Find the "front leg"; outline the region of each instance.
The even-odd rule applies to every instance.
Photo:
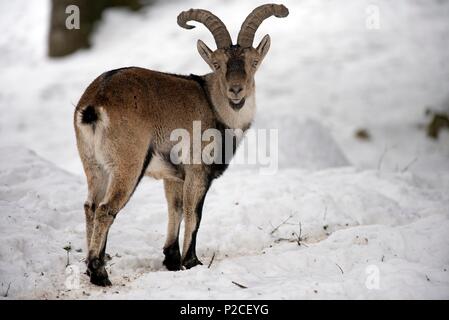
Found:
[[[196,169],[187,170],[183,190],[183,210],[185,225],[185,229],[183,247],[182,257],[181,261],[183,266],[188,269],[200,264],[203,264],[198,259],[196,255],[196,240],[197,234],[200,224],[202,214],[202,210],[205,197],[210,185],[210,180],[207,174],[200,168]]]
[[[178,237],[180,224],[182,219],[183,195],[183,183],[181,182],[164,179],[164,187],[168,208],[168,217],[167,236],[163,251],[165,258],[163,263],[169,271],[181,270],[181,254],[180,254]]]

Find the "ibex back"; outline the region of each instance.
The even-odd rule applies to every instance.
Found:
[[[201,22],[212,32],[218,49],[212,52],[200,39],[197,44],[198,51],[214,72],[201,76],[182,76],[158,72],[136,67],[121,68],[104,73],[92,82],[82,96],[75,110],[74,122],[79,153],[87,179],[88,195],[84,206],[88,249],[87,272],[92,283],[102,286],[111,285],[105,267],[105,250],[109,229],[119,211],[124,207],[144,175],[163,180],[169,215],[167,236],[163,251],[165,258],[163,263],[170,270],[179,270],[183,267],[190,268],[200,264],[195,251],[197,233],[200,223],[205,196],[213,180],[226,170],[228,161],[218,161],[210,164],[185,162],[175,163],[171,157],[171,151],[176,142],[169,138],[175,129],[183,129],[192,134],[193,121],[201,121],[201,130],[216,129],[224,135],[227,128],[247,130],[251,124],[255,113],[255,90],[254,75],[269,49],[271,39],[267,34],[256,48],[252,48],[255,32],[263,20],[271,16],[284,17],[288,15],[288,9],[282,5],[268,4],[257,8],[245,19],[238,36],[237,44],[233,45],[228,31],[222,21],[208,11],[193,8],[178,15],[178,24],[186,29],[194,28],[186,23],[191,20]],[[178,241],[179,227],[183,218],[186,225],[181,256]]]

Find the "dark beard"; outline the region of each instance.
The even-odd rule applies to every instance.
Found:
[[[229,102],[230,106],[234,109],[232,110],[239,110],[244,106],[245,102],[245,98],[243,98],[239,103],[235,103],[231,100],[229,98]]]

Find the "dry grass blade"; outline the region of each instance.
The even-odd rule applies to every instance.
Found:
[[[339,266],[341,265],[339,265],[336,263],[335,262],[336,265],[340,270],[343,275],[344,273],[344,272],[342,268]]]
[[[216,253],[217,252],[214,252],[210,261],[208,265],[208,268],[209,270],[214,260]]]
[[[249,288],[241,284],[234,281],[232,281],[232,283],[239,287],[243,289],[246,289]]]
[[[291,215],[280,224],[273,229],[270,233],[271,235],[275,232],[290,219],[292,218],[292,215]]]

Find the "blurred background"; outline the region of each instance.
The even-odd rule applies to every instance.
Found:
[[[283,0],[284,4],[291,10],[287,19],[270,18],[263,23],[256,34],[255,44],[268,32],[272,38],[272,47],[256,77],[258,110],[255,128],[279,128],[279,164],[281,168],[296,167],[308,170],[351,165],[360,168],[369,168],[393,171],[411,171],[419,175],[435,175],[449,168],[449,2],[440,0],[425,1],[297,0]],[[83,91],[92,80],[104,71],[125,66],[135,66],[182,74],[203,74],[210,71],[196,50],[196,40],[201,39],[215,49],[213,38],[207,29],[200,25],[192,31],[182,29],[176,23],[177,13],[190,8],[204,8],[213,12],[225,22],[234,40],[246,15],[264,1],[173,1],[105,0],[98,1],[76,0],[0,1],[0,29],[0,146],[22,145],[65,169],[78,174],[82,172],[76,149],[72,119],[74,108]],[[67,29],[64,24],[69,14],[64,11],[69,4],[76,4],[80,9],[80,29]]]
[[[176,17],[183,9],[200,8],[210,10],[224,21],[235,40],[242,23],[249,12],[265,1],[209,0],[163,1],[117,0],[0,0],[0,298],[189,298],[251,299],[346,298],[448,298],[449,294],[449,208],[449,0],[383,0],[281,0],[291,11],[286,19],[267,18],[256,33],[256,45],[265,34],[271,34],[272,46],[256,76],[257,113],[254,128],[279,129],[279,170],[275,176],[263,176],[236,166],[213,184],[206,201],[197,250],[205,265],[182,273],[168,273],[162,264],[162,249],[166,231],[166,206],[161,182],[142,182],[120,216],[107,242],[111,261],[108,266],[115,288],[107,292],[90,286],[87,278],[81,274],[81,291],[67,288],[65,268],[71,263],[84,271],[85,231],[82,205],[86,195],[85,179],[77,152],[73,123],[73,110],[85,88],[102,72],[121,67],[136,66],[179,74],[206,74],[209,68],[196,51],[197,38],[216,48],[211,34],[203,25],[188,31],[177,26]],[[364,282],[373,265],[381,274],[380,290],[373,290]],[[76,4],[80,10],[79,29],[66,29],[66,22],[77,25],[65,8]],[[243,290],[234,284],[234,280],[249,287]]]

